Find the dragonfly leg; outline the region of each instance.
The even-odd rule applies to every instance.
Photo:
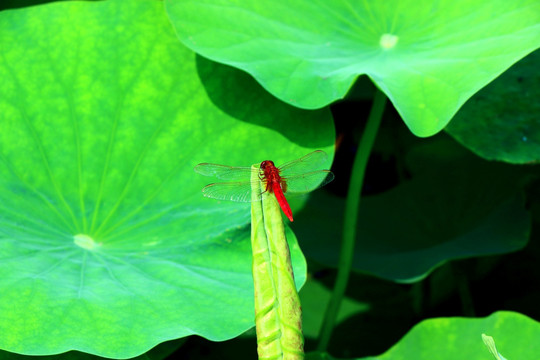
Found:
[[[265,184],[265,189],[262,193],[262,194],[268,192],[270,190],[271,193],[271,186],[270,184],[264,176],[264,173],[259,173],[259,180]]]

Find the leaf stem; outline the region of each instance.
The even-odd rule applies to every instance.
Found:
[[[462,310],[463,315],[467,317],[476,317],[475,312],[473,298],[470,289],[469,284],[469,280],[466,272],[462,265],[464,263],[456,262],[451,262],[450,265],[451,270],[457,285],[458,294],[460,298],[461,302]]]
[[[339,261],[339,266],[336,281],[331,299],[326,310],[318,341],[317,350],[324,351],[327,349],[338,312],[347,286],[353,258],[358,214],[358,209],[365,172],[370,154],[381,122],[382,116],[386,102],[386,97],[378,88],[375,93],[371,110],[364,131],[360,140],[358,150],[354,160],[345,207],[345,213],[342,244]]]

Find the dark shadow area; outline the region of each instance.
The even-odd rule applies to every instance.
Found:
[[[369,304],[370,311],[351,316],[335,327],[328,350],[331,355],[338,358],[352,358],[381,355],[393,346],[417,324],[424,320],[441,317],[486,317],[497,311],[516,311],[540,322],[540,312],[537,306],[540,300],[540,291],[538,284],[540,254],[539,221],[533,225],[531,238],[528,246],[520,251],[510,254],[452,261],[438,268],[426,280],[413,284],[399,284],[369,276],[355,273],[351,274],[346,297]],[[332,289],[337,271],[310,261],[308,268],[314,270],[311,275],[327,287]],[[310,352],[315,350],[317,343],[315,339],[306,339],[305,350]]]
[[[345,100],[332,104],[330,108],[334,118],[336,129],[336,149],[335,158],[331,169],[335,176],[335,180],[324,188],[341,197],[346,197],[353,163],[357,152],[358,143],[364,129],[372,104],[370,96],[372,96],[374,87],[367,77],[361,76],[351,89]],[[398,172],[402,171],[400,154],[407,144],[418,140],[410,132],[401,130],[406,130],[390,101],[386,107],[381,126],[368,163],[362,193],[364,195],[371,195],[383,192],[397,185],[403,175]]]
[[[57,2],[66,2],[70,0],[4,0],[0,2],[0,11],[2,10],[17,9],[34,6]],[[106,0],[82,0],[81,1],[93,2],[102,1]]]
[[[182,347],[165,359],[170,360],[213,360],[240,359],[257,359],[257,345],[254,330],[249,330],[248,333],[227,341],[217,342],[213,342],[198,336],[190,336]],[[247,336],[252,333],[252,336]]]
[[[337,324],[332,334],[328,352],[337,358],[352,358],[378,355],[384,352],[402,337],[420,320],[414,311],[411,299],[411,285],[398,284],[369,276],[352,273],[346,296],[360,302],[369,304],[369,311],[356,314]],[[313,274],[316,279],[331,289],[336,275],[336,270],[323,269]],[[306,339],[306,352],[314,351],[317,345],[315,339]],[[308,268],[316,268],[314,264],[310,263]]]
[[[300,109],[282,102],[266,91],[252,76],[245,72],[227,65],[220,64],[197,55],[196,60],[198,74],[210,100],[225,113],[242,121],[274,130],[293,142],[305,147],[320,148],[332,145],[327,142],[328,127],[333,125],[327,119],[331,115],[328,107],[317,110],[308,110]]]

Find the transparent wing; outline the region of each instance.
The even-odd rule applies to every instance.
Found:
[[[194,171],[202,175],[216,177],[223,180],[229,180],[233,181],[244,180],[249,180],[251,175],[252,169],[249,167],[234,167],[222,165],[207,163],[201,163],[194,167]]]
[[[296,160],[290,161],[278,167],[281,176],[286,177],[311,172],[318,169],[323,165],[327,158],[327,154],[323,151],[317,150],[306,155]]]
[[[207,197],[220,200],[224,200],[238,202],[251,202],[255,200],[260,200],[260,192],[257,196],[256,199],[252,199],[251,192],[251,181],[246,181],[244,182],[233,182],[215,183],[205,186],[202,190],[204,196]]]
[[[312,191],[321,187],[327,184],[333,180],[334,176],[332,172],[327,170],[320,170],[298,175],[292,176],[285,178],[287,186],[286,193],[288,195],[300,194]]]

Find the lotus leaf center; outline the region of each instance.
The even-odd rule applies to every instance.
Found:
[[[100,244],[96,242],[93,238],[87,235],[83,234],[76,234],[78,235],[74,235],[74,243],[80,247],[87,250],[95,250]]]
[[[391,34],[383,34],[380,39],[380,46],[384,49],[390,49],[394,47],[397,43],[399,39],[399,37],[395,35]]]

